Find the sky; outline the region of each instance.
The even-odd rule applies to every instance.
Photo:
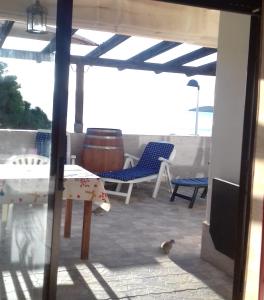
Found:
[[[214,94],[215,76],[197,76],[190,78],[183,74],[167,73],[156,74],[150,71],[127,70],[119,71],[115,68],[97,67],[86,66],[84,77],[84,131],[89,127],[120,128],[124,134],[174,134],[187,135],[194,134],[195,120],[195,112],[190,112],[189,109],[196,107],[198,92],[197,88],[187,87],[187,82],[191,79],[196,79],[200,84],[199,101],[200,106],[214,105]],[[34,61],[27,61],[15,59],[0,59],[8,64],[8,74],[16,75],[21,88],[23,99],[31,103],[32,107],[39,106],[47,115],[50,120],[52,119],[52,110],[54,75],[54,63],[46,62],[38,63]],[[70,68],[69,87],[69,98],[67,124],[67,131],[73,132],[75,111],[75,86],[76,76],[75,67],[73,64]],[[203,135],[210,135],[212,126],[212,113],[199,113],[199,127],[198,134]],[[130,52],[129,55],[121,49],[115,53],[106,53],[105,56],[113,58],[117,57],[125,59],[134,55]],[[138,39],[136,47],[129,47],[136,53],[142,51],[142,40]],[[144,47],[149,47],[157,41],[150,38]],[[97,35],[93,38],[96,42],[101,43],[103,38]],[[159,57],[160,60],[168,59],[168,57]],[[133,37],[127,40],[133,42]],[[75,48],[71,51],[81,51]],[[181,52],[186,51],[182,46]],[[23,46],[15,42],[18,47]],[[172,53],[174,58],[177,53]]]

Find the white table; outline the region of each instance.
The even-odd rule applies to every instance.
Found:
[[[64,170],[64,184],[63,199],[67,200],[65,218],[64,237],[70,238],[71,226],[72,200],[84,201],[83,229],[82,236],[81,259],[87,259],[89,255],[90,227],[91,221],[92,202],[95,202],[108,212],[110,209],[110,205],[108,197],[105,191],[103,183],[98,176],[88,171],[77,165],[65,165]],[[33,204],[38,203],[47,203],[48,192],[50,183],[49,176],[49,165],[20,165],[0,164],[0,204],[23,203],[29,203]]]

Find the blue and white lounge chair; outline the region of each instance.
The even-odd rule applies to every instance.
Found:
[[[156,182],[152,197],[156,198],[160,185],[162,177],[165,174],[167,178],[170,189],[172,191],[171,181],[171,177],[169,169],[169,165],[175,155],[174,145],[169,143],[161,142],[150,142],[146,146],[141,158],[126,154],[127,158],[125,162],[124,169],[115,171],[108,172],[104,172],[97,174],[101,177],[103,181],[107,182],[118,183],[116,190],[114,191],[107,190],[107,194],[122,196],[126,198],[125,203],[129,205],[129,202],[133,186],[134,183],[147,182],[145,181],[156,180]],[[127,192],[120,192],[121,185],[125,183],[129,185]],[[136,165],[135,165],[134,161],[138,161]]]
[[[36,134],[35,142],[36,154],[43,156],[50,157],[51,145],[51,130],[39,129]],[[76,157],[75,155],[71,155],[71,138],[70,133],[67,132],[66,135],[66,164],[72,164],[72,162]]]
[[[49,130],[38,130],[36,134],[35,145],[37,152],[36,154],[39,155],[47,157],[50,157],[51,139],[51,131]]]

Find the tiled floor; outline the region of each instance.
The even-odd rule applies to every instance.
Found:
[[[168,299],[231,299],[232,285],[232,279],[206,262],[200,259],[200,249],[202,222],[205,216],[205,208],[206,200],[200,199],[196,202],[193,209],[187,209],[188,201],[179,198],[173,204],[168,201],[169,194],[165,188],[161,189],[158,198],[155,200],[150,197],[153,185],[149,184],[141,184],[138,188],[134,189],[129,207],[125,205],[122,198],[111,198],[112,207],[110,212],[99,215],[94,215],[92,221],[91,246],[89,263],[78,259],[80,254],[82,205],[76,202],[73,211],[72,239],[61,239],[61,253],[58,292],[58,299],[62,300],[67,296],[71,299]],[[161,242],[173,238],[176,242],[168,257],[162,254],[159,247]]]
[[[100,215],[93,215],[92,222],[90,257],[89,262],[79,260],[82,225],[82,202],[74,202],[73,215],[72,238],[68,239],[61,238],[61,245],[60,266],[58,274],[58,300],[73,299],[77,300],[88,299],[140,299],[144,300],[151,299],[231,299],[232,287],[232,279],[199,257],[202,225],[205,214],[205,199],[198,199],[193,209],[187,209],[188,201],[179,198],[173,203],[169,203],[169,192],[163,186],[156,200],[150,197],[153,185],[149,184],[141,184],[138,188],[134,188],[129,206],[125,206],[123,198],[111,198],[111,211]],[[9,270],[6,262],[5,273],[3,271],[0,281],[0,299],[39,299],[38,285],[41,280],[41,272],[27,273],[21,268],[20,273],[13,269]],[[160,251],[160,242],[173,238],[176,241],[168,257]],[[9,281],[18,282],[20,274],[24,279],[24,286],[20,283],[20,289],[13,288]],[[10,288],[9,293],[6,292],[6,286]],[[2,267],[3,257],[0,261]]]

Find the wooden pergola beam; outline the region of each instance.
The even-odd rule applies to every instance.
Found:
[[[217,62],[213,62],[209,63],[205,65],[203,65],[199,67],[197,67],[197,74],[204,73],[215,73],[216,69],[216,66]]]
[[[163,41],[159,43],[134,56],[127,60],[130,62],[143,62],[149,59],[162,53],[178,46],[182,44],[182,43],[167,41]]]
[[[198,67],[179,66],[163,64],[140,62],[133,62],[113,59],[99,58],[86,57],[76,56],[71,56],[71,63],[76,64],[80,64],[93,66],[110,67],[116,68],[120,70],[128,69],[139,70],[152,71],[156,73],[168,72],[169,73],[182,73],[188,76],[200,75],[211,76],[215,76],[215,63],[209,64],[204,66]],[[41,52],[27,51],[22,50],[0,49],[0,57],[11,58],[19,59],[32,60],[39,62],[44,61],[52,61],[54,54],[45,54]]]
[[[45,61],[50,61],[53,59],[54,55],[55,54],[45,54],[41,52],[31,51],[20,50],[8,49],[0,49],[0,57],[9,58],[19,59],[28,60],[33,60],[38,62]]]
[[[202,70],[200,74],[199,71],[200,69],[196,67],[178,66],[169,65],[163,64],[151,63],[141,62],[139,63],[120,60],[113,59],[99,58],[95,58],[97,59],[85,57],[81,58],[77,56],[71,56],[71,62],[76,64],[79,63],[83,63],[84,65],[97,66],[108,67],[112,67],[116,68],[120,70],[129,69],[139,70],[152,71],[156,73],[168,72],[169,73],[182,73],[188,75],[186,76],[191,76],[199,74],[199,75],[214,76],[215,74],[215,70]]]
[[[193,61],[197,59],[199,59],[203,57],[214,53],[217,52],[217,49],[213,48],[201,48],[197,50],[196,50],[184,55],[172,60],[165,63],[165,65],[170,66],[181,66],[188,63]]]
[[[3,45],[14,24],[14,21],[5,21],[3,25],[1,26],[0,31],[0,47],[1,49]]]
[[[117,34],[112,37],[104,42],[95,49],[85,56],[85,58],[99,58],[99,57],[115,47],[129,38],[131,36]]]
[[[55,52],[56,46],[56,32],[54,37],[50,42],[41,52],[44,54],[49,54]],[[72,35],[74,35],[74,33],[79,29],[72,29]]]
[[[84,65],[82,64],[77,64],[76,67],[76,85],[75,104],[75,115],[74,132],[78,133],[82,133],[83,131],[83,105],[84,77]]]

